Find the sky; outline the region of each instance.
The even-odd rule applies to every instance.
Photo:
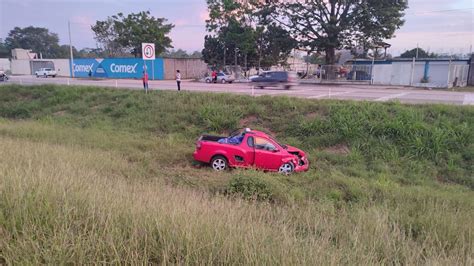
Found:
[[[45,27],[58,34],[61,44],[68,44],[68,20],[71,24],[72,44],[79,49],[87,47],[96,47],[93,33],[90,28],[97,20],[104,20],[109,16],[121,12],[125,14],[147,10],[155,17],[164,17],[175,26],[170,35],[175,49],[183,49],[189,51],[202,50],[205,33],[205,21],[208,16],[205,0],[61,0],[0,0],[0,38],[6,39],[9,31],[16,26],[23,27],[30,26]],[[393,44],[389,52],[394,55],[398,55],[404,51],[418,46],[432,52],[445,53],[468,53],[474,42],[474,0],[409,0],[409,9],[406,10],[405,23],[396,33],[394,38],[386,42]]]

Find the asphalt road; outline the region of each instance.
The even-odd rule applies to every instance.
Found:
[[[181,85],[183,91],[202,91],[224,93],[232,93],[258,96],[267,95],[280,95],[313,99],[361,100],[382,102],[393,101],[399,101],[403,103],[436,103],[462,105],[474,105],[474,93],[464,92],[455,92],[436,90],[427,90],[410,88],[386,86],[356,85],[334,85],[302,84],[294,87],[290,90],[274,89],[254,89],[247,83],[221,84],[209,84],[190,81],[183,81]],[[33,76],[12,76],[8,83],[14,83],[27,85],[38,84],[84,85],[88,85],[132,89],[142,89],[142,85],[141,80],[127,80],[123,79],[115,80],[110,79],[104,80],[74,79],[58,77],[54,78],[37,78]],[[151,90],[177,90],[176,81],[150,81],[149,85]]]

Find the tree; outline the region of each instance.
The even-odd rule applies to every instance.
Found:
[[[96,40],[103,46],[106,51],[112,55],[125,51],[132,54],[136,57],[141,57],[141,43],[146,42],[155,43],[155,53],[158,55],[162,53],[168,48],[172,48],[171,43],[171,39],[167,36],[175,25],[169,24],[164,24],[168,21],[164,18],[156,18],[150,15],[150,11],[143,11],[138,13],[132,13],[126,16],[122,13],[109,17],[104,21],[97,21],[95,25],[91,27],[96,36]]]
[[[10,57],[11,54],[10,51],[7,46],[3,41],[4,40],[0,39],[0,58],[5,58]]]
[[[207,30],[211,33],[205,37],[205,46],[202,53],[205,61],[211,65],[220,66],[233,62],[247,69],[250,67],[269,67],[273,65],[286,63],[286,60],[294,47],[296,47],[296,42],[290,35],[287,30],[273,23],[267,19],[266,10],[260,7],[251,1],[215,0],[207,0],[210,19],[206,21]]]
[[[199,51],[194,51],[193,53],[189,55],[189,58],[201,59],[202,57],[202,53]]]
[[[114,57],[121,56],[126,53],[125,49],[121,46],[118,40],[119,34],[115,26],[115,22],[112,18],[108,17],[105,21],[98,21],[90,28],[94,31],[96,41],[101,45],[101,48],[107,56]]]
[[[421,48],[413,48],[415,49],[408,50],[401,54],[400,57],[403,58],[434,58],[438,57],[438,55],[434,53],[429,53],[424,50]],[[417,54],[417,49],[418,51],[418,57]]]
[[[99,48],[84,48],[79,51],[78,52],[77,58],[100,58],[107,57],[107,54],[103,49]]]
[[[201,53],[204,60],[207,64],[219,67],[224,66],[224,43],[219,37],[210,35],[206,35],[205,38],[204,44],[204,48]]]
[[[57,52],[56,53],[56,58],[69,58],[70,56],[70,50],[69,45],[61,45],[56,48]],[[74,58],[78,58],[80,55],[76,48],[73,45],[72,49]]]
[[[9,32],[8,36],[5,40],[6,47],[10,50],[15,48],[30,49],[34,52],[39,54],[41,53],[43,57],[48,58],[57,58],[58,56],[60,46],[59,45],[59,39],[57,33],[51,33],[48,29],[44,28],[30,26],[25,28],[16,27]]]
[[[200,58],[202,57],[201,52],[197,51],[193,52],[192,54],[188,54],[185,50],[180,49],[176,50],[172,49],[171,51],[167,51],[161,54],[160,56],[171,58]]]
[[[259,41],[256,45],[259,50],[259,60],[258,67],[270,67],[274,65],[285,65],[288,57],[289,57],[293,49],[297,46],[297,42],[290,35],[288,31],[279,26],[275,24],[270,24],[262,31],[260,36]]]
[[[325,52],[326,63],[334,65],[336,57],[335,53],[337,49],[359,46],[365,47],[376,42],[393,37],[394,31],[403,25],[403,12],[407,7],[407,2],[403,0],[330,0],[326,1],[316,0],[312,1],[274,1],[264,6],[269,10],[268,15],[276,22],[290,31],[301,47],[311,51]]]
[[[303,57],[305,63],[320,65],[326,64],[325,63],[325,58],[319,54],[317,53],[312,53],[311,55],[307,55]]]

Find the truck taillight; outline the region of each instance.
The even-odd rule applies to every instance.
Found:
[[[196,143],[196,148],[197,150],[201,149],[201,142],[199,141],[197,142]]]

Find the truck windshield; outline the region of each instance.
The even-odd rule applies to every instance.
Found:
[[[274,137],[269,136],[269,137],[272,141],[276,143],[284,149],[287,149],[288,148],[287,145],[283,144],[280,143],[273,138]]]

